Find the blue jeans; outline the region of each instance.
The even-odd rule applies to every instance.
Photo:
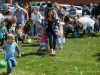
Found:
[[[15,35],[15,31],[13,30],[11,31],[13,35]]]
[[[7,63],[7,74],[10,74],[12,70],[12,66],[13,67],[17,66],[17,62],[16,62],[15,58],[11,59],[6,59]]]
[[[17,27],[18,30],[19,28],[19,24],[22,24],[22,26],[25,25],[24,21],[21,21],[16,23]]]
[[[11,26],[7,26],[8,33],[9,31],[10,33]]]
[[[73,33],[72,29],[65,28],[67,29],[64,31],[66,31],[65,34],[68,35],[70,34],[68,33]]]
[[[56,45],[57,35],[56,35],[49,31],[46,31],[47,35],[49,39],[50,50],[51,49],[55,49],[56,47]]]

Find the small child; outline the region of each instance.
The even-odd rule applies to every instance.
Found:
[[[30,20],[30,38],[32,35],[34,40],[34,25],[32,20]]]
[[[15,41],[15,36],[12,34],[8,34],[7,37],[8,42],[0,49],[0,53],[1,52],[4,50],[6,51],[4,56],[7,62],[7,74],[10,75],[11,75],[12,67],[18,66],[17,65],[17,63],[15,59],[15,48],[18,53],[19,57],[21,57],[20,51],[17,44],[15,44],[17,43],[13,41]]]
[[[65,25],[65,23],[64,22],[61,22],[61,19],[59,19],[60,27],[59,30],[60,32],[59,35],[58,34],[57,41],[58,41],[58,38],[63,37],[63,25]],[[62,49],[62,43],[58,43],[59,46],[59,50],[61,50]],[[57,46],[56,46],[56,50],[57,50]],[[57,44],[56,44],[57,45]]]
[[[5,26],[5,22],[3,21],[1,21],[0,32],[1,33],[3,33],[3,38],[1,38],[1,47],[4,43],[4,34],[7,34],[7,30]],[[6,39],[6,36],[5,37]]]
[[[11,25],[11,29],[9,29],[9,33],[13,34],[14,36],[15,34],[15,25]]]
[[[19,24],[19,32],[20,30],[23,34],[22,24]]]
[[[18,41],[22,41],[23,44],[24,42],[23,36],[21,31],[17,30],[16,31],[16,36],[17,34],[16,43],[18,43]]]
[[[41,25],[40,27],[41,24],[38,20],[36,24],[37,25],[36,28],[37,37],[38,41],[37,43],[39,43],[39,33],[41,33],[42,27]]]
[[[47,54],[49,54],[48,45],[47,36],[45,30],[46,29],[42,29],[42,34],[41,32],[42,37],[40,41],[41,43],[39,48],[37,52],[35,53],[38,53],[42,47],[45,47],[47,52]]]

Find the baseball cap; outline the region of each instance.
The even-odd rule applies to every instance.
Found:
[[[19,26],[22,26],[22,24],[19,24]]]
[[[14,7],[17,9],[21,7],[19,6]]]

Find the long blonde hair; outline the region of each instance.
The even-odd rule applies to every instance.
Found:
[[[78,24],[82,25],[83,27],[84,21],[82,16],[81,18],[77,19],[76,22]]]

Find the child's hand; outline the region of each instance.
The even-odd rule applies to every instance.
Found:
[[[2,50],[4,49],[0,49],[0,52],[4,51]]]
[[[19,58],[21,58],[21,55],[19,55]]]

